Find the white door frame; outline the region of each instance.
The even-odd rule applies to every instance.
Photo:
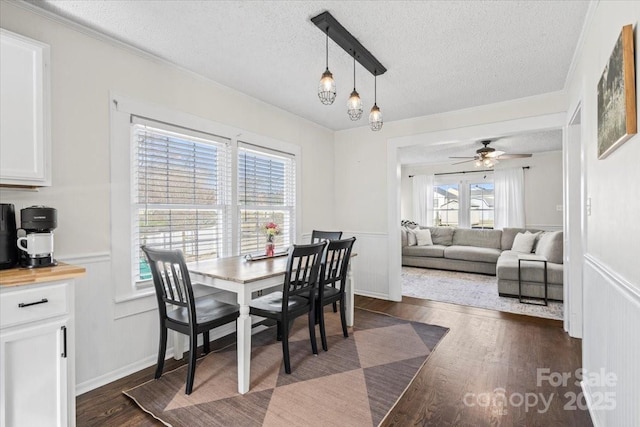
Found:
[[[586,168],[584,146],[582,139],[584,132],[582,120],[582,104],[579,100],[573,109],[566,126],[565,137],[563,141],[563,171],[564,205],[563,220],[565,233],[564,246],[564,257],[565,267],[563,272],[564,290],[564,329],[573,337],[582,338],[583,314],[583,280],[584,256],[586,249]]]
[[[536,116],[445,130],[388,139],[387,147],[387,176],[388,222],[387,226],[388,238],[389,269],[388,274],[389,289],[388,294],[391,301],[401,301],[402,297],[401,280],[401,253],[400,230],[401,166],[398,162],[398,148],[419,145],[432,146],[454,144],[462,140],[486,138],[497,135],[507,135],[555,129],[563,129],[563,136],[566,132],[566,112]]]

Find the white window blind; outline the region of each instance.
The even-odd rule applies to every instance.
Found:
[[[295,162],[295,156],[289,154],[271,150],[246,143],[239,143],[238,150],[238,202],[239,224],[239,250],[241,254],[264,252],[266,237],[264,229],[265,223],[272,222],[277,224],[281,233],[275,237],[276,251],[281,250],[291,245],[295,240]]]
[[[231,152],[227,139],[144,119],[132,117],[133,154],[132,171],[133,275],[136,282],[151,279],[149,268],[139,246],[146,245],[151,247],[182,250],[187,262],[219,257],[225,254],[230,246],[229,233],[231,196],[230,192]]]

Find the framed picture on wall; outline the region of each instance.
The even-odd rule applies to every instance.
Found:
[[[633,135],[637,133],[636,99],[635,86],[634,49],[633,29],[632,25],[625,25],[622,30],[603,72],[597,88],[598,118],[598,159],[604,159]]]

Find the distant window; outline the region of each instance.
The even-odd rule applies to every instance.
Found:
[[[494,186],[492,174],[488,174],[479,180],[469,180],[456,176],[451,176],[434,185],[434,217],[434,226],[445,226],[471,228],[490,229],[494,228]]]
[[[458,184],[434,185],[434,224],[437,226],[450,226],[457,227],[459,223],[459,195]]]

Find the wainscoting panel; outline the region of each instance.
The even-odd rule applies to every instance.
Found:
[[[389,299],[388,243],[386,233],[354,232],[344,231],[343,238],[354,236],[357,238],[353,249],[358,255],[352,259],[352,266],[354,285],[354,291],[356,294],[378,298]]]
[[[638,385],[640,381],[640,333],[637,328],[640,323],[640,283],[633,284],[621,277],[590,255],[586,255],[584,277],[584,308],[583,369],[592,375],[581,383],[595,427],[638,425],[640,418],[640,405],[638,401]]]

